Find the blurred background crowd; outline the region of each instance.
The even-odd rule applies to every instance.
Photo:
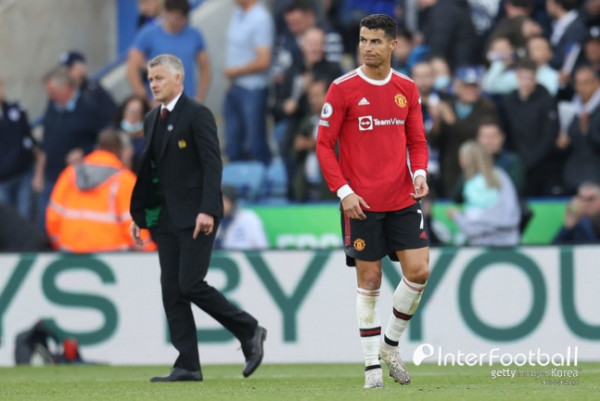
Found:
[[[221,21],[224,48],[208,48],[206,38],[216,33],[190,22],[190,15],[215,2],[208,0],[137,0],[138,18],[129,22],[137,31],[124,56],[128,97],[118,96],[87,71],[88,49],[65,49],[43,78],[48,103],[42,116],[28,116],[16,93],[5,93],[0,73],[0,249],[6,251],[53,249],[72,252],[156,249],[147,233],[145,246],[137,248],[128,235],[128,204],[139,158],[144,147],[143,117],[155,104],[148,89],[144,63],[160,53],[172,53],[182,59],[186,70],[185,94],[206,103],[216,75],[224,76],[227,83],[222,94],[220,134],[225,167],[223,179],[227,213],[215,246],[231,249],[260,249],[268,246],[260,218],[242,206],[255,203],[279,205],[336,200],[324,184],[314,152],[318,119],[329,85],[336,77],[362,64],[357,53],[360,19],[372,13],[386,13],[398,20],[398,38],[392,66],[415,81],[421,93],[424,123],[430,148],[429,181],[432,193],[422,206],[429,216],[435,202],[449,200],[457,204],[446,213],[464,235],[466,245],[516,246],[532,215],[528,203],[535,198],[568,198],[562,226],[553,239],[557,243],[597,242],[600,237],[600,0],[229,0],[235,8],[228,21]],[[443,243],[429,218],[430,236],[434,245]],[[223,60],[218,71],[214,59]]]

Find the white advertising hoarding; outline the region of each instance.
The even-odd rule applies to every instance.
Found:
[[[600,247],[525,247],[505,250],[488,250],[480,248],[454,248],[432,249],[430,262],[432,273],[421,304],[401,342],[404,356],[409,360],[417,347],[430,343],[437,354],[471,353],[499,358],[503,354],[537,352],[575,356],[580,360],[600,361],[600,292],[596,289],[600,283]],[[84,360],[116,364],[171,364],[177,355],[170,344],[161,300],[157,254],[105,254],[80,256],[49,254],[6,254],[0,256],[0,365],[7,366],[14,364],[14,344],[16,335],[43,318],[63,336],[76,337]],[[227,297],[254,315],[269,330],[265,348],[265,362],[360,362],[362,357],[355,315],[355,270],[346,267],[343,251],[318,251],[217,252],[213,254],[208,282],[225,293]],[[194,308],[202,363],[243,363],[243,357],[237,341],[208,316]],[[391,311],[391,294],[400,277],[399,265],[386,260],[380,302],[383,328],[387,324]]]

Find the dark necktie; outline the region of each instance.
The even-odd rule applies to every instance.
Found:
[[[161,110],[161,112],[160,119],[163,120],[167,119],[170,112],[169,111],[166,107]]]

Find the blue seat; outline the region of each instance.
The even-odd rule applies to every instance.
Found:
[[[281,158],[275,158],[268,167],[266,173],[266,180],[262,197],[265,198],[278,199],[287,199],[288,180],[285,166]]]
[[[241,161],[239,162],[231,162],[223,166],[223,172],[222,181],[223,185],[229,185],[236,188],[239,198],[251,202],[256,202],[264,189],[265,181],[265,174],[266,168],[262,163],[255,161]]]

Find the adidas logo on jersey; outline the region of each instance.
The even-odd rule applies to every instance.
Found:
[[[359,106],[368,105],[370,105],[370,103],[364,96],[358,103]]]

